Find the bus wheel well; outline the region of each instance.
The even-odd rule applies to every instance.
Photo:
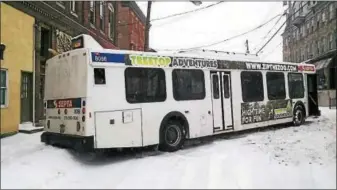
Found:
[[[184,135],[187,139],[189,136],[189,126],[188,122],[186,118],[182,113],[174,111],[167,114],[162,121],[160,127],[159,135],[161,136],[162,131],[164,127],[168,122],[173,121],[177,121],[183,126],[184,130]],[[160,138],[160,143],[162,139]]]
[[[301,106],[305,116],[307,115],[306,112],[305,106],[303,102],[301,101],[299,101],[295,103],[294,108],[294,110],[297,106]]]

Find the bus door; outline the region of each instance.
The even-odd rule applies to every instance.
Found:
[[[233,127],[232,114],[232,103],[231,84],[231,80],[230,73],[224,72],[222,72],[222,78],[221,76],[222,82],[222,92],[223,110],[224,124],[225,130],[234,128]]]
[[[232,123],[232,112],[231,91],[231,86],[230,73],[224,72],[211,72],[212,94],[213,119],[213,124],[214,132],[225,130],[232,129],[233,124]]]
[[[213,120],[213,130],[214,132],[223,130],[222,104],[221,97],[220,88],[221,90],[220,81],[220,72],[211,72],[211,82],[212,92],[212,96]]]

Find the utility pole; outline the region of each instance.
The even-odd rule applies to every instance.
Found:
[[[152,1],[148,1],[147,9],[147,13],[145,27],[145,36],[144,47],[144,51],[148,51],[149,47],[149,37],[150,23],[151,9],[152,5]]]
[[[246,53],[249,54],[250,53],[249,48],[249,43],[247,38],[245,43],[246,47]]]

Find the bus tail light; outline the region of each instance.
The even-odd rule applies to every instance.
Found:
[[[82,116],[82,122],[85,122],[85,116]]]
[[[86,112],[86,110],[84,106],[82,109],[82,114],[85,114]]]
[[[59,108],[58,110],[58,114],[62,113],[61,112]]]
[[[77,131],[78,132],[79,132],[81,127],[80,124],[80,122],[77,122],[77,129],[76,127]]]
[[[64,112],[65,116],[67,113],[67,109],[65,109]]]

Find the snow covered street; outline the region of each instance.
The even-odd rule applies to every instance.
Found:
[[[137,158],[132,154],[127,155],[109,156],[92,161],[84,161],[75,154],[68,150],[47,146],[40,142],[40,133],[32,134],[19,134],[1,140],[1,188],[110,188],[206,188],[327,188],[336,189],[336,109],[320,108],[322,112],[321,118],[311,118],[307,120],[306,124],[299,127],[291,127],[267,130],[261,132],[245,133],[232,138],[218,138],[212,142],[186,148],[175,153],[160,153],[159,155]]]

